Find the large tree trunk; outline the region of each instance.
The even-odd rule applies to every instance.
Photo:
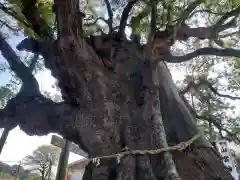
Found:
[[[59,81],[59,85],[65,98],[65,103],[55,103],[41,96],[26,99],[24,90],[9,102],[4,112],[5,118],[12,127],[18,122],[20,128],[29,134],[41,135],[50,132],[56,132],[79,145],[82,149],[88,153],[90,158],[105,156],[119,152],[126,147],[131,150],[144,150],[164,148],[189,140],[199,132],[193,117],[180,97],[167,66],[164,62],[157,62],[154,66],[146,61],[144,68],[136,68],[144,59],[141,50],[133,43],[126,43],[118,49],[115,60],[116,64],[114,72],[104,69],[98,56],[91,55],[91,50],[82,39],[81,43],[73,46],[74,34],[72,34],[73,38],[62,38],[58,48],[61,52],[57,56],[47,45],[43,47],[42,53],[49,68]],[[203,136],[196,141],[187,149],[182,152],[174,151],[157,154],[132,154],[123,156],[119,164],[115,158],[109,158],[101,159],[99,166],[91,162],[87,165],[84,175],[84,180],[112,179],[123,180],[127,179],[131,180],[136,179],[146,180],[151,179],[179,179],[178,174],[182,180],[218,180],[233,179],[209,143]],[[89,54],[87,58],[78,52],[83,48],[87,49]],[[139,73],[143,76],[141,82],[135,83]],[[97,57],[92,62],[93,57]],[[24,105],[18,106],[19,103]]]
[[[57,70],[55,76],[59,81],[59,85],[62,90],[65,101],[74,106],[82,112],[76,116],[77,126],[71,125],[70,128],[76,128],[77,132],[70,129],[62,129],[62,134],[69,132],[68,140],[74,139],[75,142],[88,153],[90,158],[109,155],[120,152],[122,148],[127,148],[131,150],[143,150],[163,148],[189,140],[199,132],[193,118],[181,99],[173,82],[169,71],[163,62],[155,62],[144,55],[144,48],[140,48],[134,42],[130,42],[126,40],[109,40],[109,48],[115,47],[115,57],[107,57],[114,60],[113,70],[108,70],[102,61],[105,57],[99,57],[87,43],[82,35],[81,22],[81,16],[78,9],[77,1],[70,1],[54,0],[57,7],[58,35],[57,45],[58,55],[54,63]],[[171,180],[176,179],[190,180],[213,179],[231,179],[231,177],[224,167],[220,159],[213,152],[209,144],[202,135],[191,147],[183,152],[173,152],[173,158],[169,152],[154,155],[144,154],[129,155],[122,157],[120,163],[117,163],[116,159],[101,159],[99,167],[90,162],[87,167],[84,176],[84,180],[105,180],[109,179],[126,180],[124,179],[132,180],[167,179]],[[54,60],[46,60],[46,64]],[[173,159],[177,163],[175,168]],[[176,166],[179,173],[180,179],[176,170]]]
[[[174,85],[169,71],[164,63],[159,63],[157,70],[158,81],[160,89],[160,94],[161,110],[163,117],[164,126],[166,131],[166,136],[170,145],[174,145],[192,138],[198,131],[198,130],[193,118],[186,107],[178,94],[177,89]],[[86,168],[83,180],[96,179],[115,179],[119,180],[124,179],[138,179],[142,180],[155,179],[169,179],[163,153],[158,155],[130,155],[123,158],[119,164],[117,164],[116,160],[101,160],[99,166],[90,162]],[[180,176],[184,180],[199,180],[232,179],[229,173],[224,166],[219,156],[215,152],[203,136],[189,148],[182,152],[176,151],[172,152],[173,158]],[[124,137],[127,147],[132,150],[141,149],[155,149],[159,148],[161,132],[159,131],[160,123],[156,121],[152,121],[148,118],[144,119],[140,117],[133,118],[125,124],[125,133]],[[113,145],[109,145],[110,148]]]
[[[180,97],[176,87],[173,82],[169,71],[164,62],[156,62],[150,57],[145,55],[144,48],[140,45],[125,39],[114,39],[109,37],[109,49],[114,51],[114,57],[106,57],[114,61],[113,67],[109,70],[102,61],[107,58],[97,55],[95,49],[87,44],[81,28],[81,16],[78,1],[74,0],[55,0],[56,16],[58,27],[58,38],[56,42],[42,44],[39,50],[45,59],[46,67],[50,69],[53,75],[58,81],[65,101],[61,103],[55,103],[35,93],[29,95],[33,90],[29,91],[36,83],[32,78],[27,89],[26,85],[19,94],[9,102],[3,115],[8,117],[2,119],[11,120],[12,127],[17,124],[26,132],[38,135],[50,132],[57,132],[65,138],[78,144],[82,149],[88,153],[90,158],[105,156],[118,153],[124,148],[131,150],[146,150],[166,148],[190,139],[199,132],[194,119]],[[178,151],[164,152],[157,154],[131,154],[124,156],[118,164],[115,158],[103,158],[98,166],[91,162],[87,165],[83,180],[126,180],[159,180],[163,179],[170,180],[180,179],[185,180],[232,180],[231,175],[226,169],[218,156],[214,152],[211,146],[203,135],[187,149],[182,152]],[[26,75],[20,71],[19,76]],[[18,59],[12,55],[11,59]],[[23,106],[18,106],[20,101]]]

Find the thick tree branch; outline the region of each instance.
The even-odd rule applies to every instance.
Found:
[[[193,108],[188,102],[182,93],[181,95],[180,93],[180,96],[191,113],[192,115],[198,119],[206,120],[207,121],[211,123],[218,129],[219,129],[220,132],[224,131],[237,142],[240,142],[240,140],[236,135],[225,128],[221,126],[220,121],[221,123],[221,120],[216,118],[217,117],[209,116],[202,116],[198,115],[196,111]]]
[[[180,40],[186,40],[190,37],[188,33],[185,31],[191,29],[189,26],[187,26],[185,22],[188,17],[189,17],[191,12],[199,5],[204,1],[202,0],[196,0],[192,2],[188,5],[188,6],[183,12],[180,16],[180,17],[177,22],[174,26],[171,25],[167,27],[167,31],[168,31],[170,35],[169,39]]]
[[[37,35],[47,40],[52,40],[53,38],[52,34],[52,30],[40,15],[37,7],[38,3],[38,1],[36,0],[21,0],[23,5],[22,13],[24,14],[26,18],[30,23],[32,26],[33,31],[35,31]]]
[[[108,17],[109,32],[109,34],[112,34],[113,28],[113,13],[110,2],[108,1],[110,0],[104,0],[105,3],[107,7]]]
[[[148,40],[148,41],[152,41],[155,34],[157,30],[157,21],[156,23],[157,15],[157,2],[158,1],[154,0],[151,2],[152,11],[151,9],[151,29],[150,34]]]
[[[185,62],[189,60],[198,56],[206,55],[210,55],[224,57],[240,57],[240,50],[234,49],[221,49],[209,47],[207,47],[198,49],[197,50],[182,56],[171,56],[169,63],[178,63]]]
[[[172,37],[177,40],[184,40],[184,41],[191,37],[195,37],[201,39],[216,39],[218,36],[219,32],[223,31],[229,28],[237,26],[236,25],[236,17],[239,13],[239,8],[236,9],[222,16],[222,18],[214,25],[210,27],[203,27],[191,28],[183,22],[189,17],[189,13],[190,13],[203,1],[201,0],[197,0],[193,2],[192,2],[184,12],[179,19],[179,21],[174,27],[170,26],[168,30],[174,34],[172,34],[170,38]],[[229,22],[225,24],[224,23],[229,17],[234,16],[235,14],[235,18],[234,18]],[[172,31],[172,27],[173,28],[173,32]]]
[[[19,51],[23,51],[24,50],[36,54],[34,55],[40,54],[43,56],[45,65],[50,71],[51,69],[52,76],[59,80],[59,73],[58,73],[59,71],[55,63],[58,56],[56,54],[56,42],[53,42],[39,41],[35,39],[30,37],[31,38],[26,38],[17,45],[16,47]],[[34,64],[34,61],[33,62]]]
[[[77,118],[81,116],[82,112],[78,109],[71,107],[64,103],[56,103],[46,98],[40,94],[33,98],[29,98],[19,93],[16,97],[8,101],[7,106],[3,109],[0,110],[0,127],[9,127],[13,128],[19,125],[21,129],[29,135],[45,135],[51,132],[59,133],[65,137],[67,137],[71,140],[76,143],[77,139],[74,139],[75,135],[79,133],[77,129],[81,126],[75,123],[82,121]]]
[[[16,32],[20,30],[20,28],[16,28],[12,27],[5,21],[0,20],[0,27],[5,26],[14,32]]]
[[[110,150],[111,151],[116,148],[120,148],[119,145],[111,147],[111,148],[108,152],[109,147],[103,145],[102,139],[99,139],[99,135],[95,132],[98,130],[98,126],[94,125],[92,120],[96,118],[96,114],[100,107],[100,112],[105,113],[103,109],[99,106],[96,105],[96,109],[94,108],[90,110],[85,108],[73,107],[65,103],[56,103],[44,97],[43,95],[39,94],[33,97],[26,96],[26,94],[19,93],[16,97],[8,101],[7,105],[4,110],[0,110],[0,127],[7,127],[12,129],[18,125],[25,132],[29,135],[39,135],[37,136],[45,135],[49,133],[56,133],[60,134],[65,138],[79,145],[84,151],[93,156],[96,156],[100,151],[100,155],[108,154]],[[109,130],[106,129],[101,135],[104,139],[104,144],[112,141],[111,137],[114,136],[112,133],[116,133],[115,131],[111,133],[109,138]],[[93,143],[100,148],[94,149],[91,148]],[[104,124],[103,122],[99,122],[101,118],[97,119],[100,124]],[[103,146],[103,150],[99,149]]]
[[[13,72],[21,79],[23,83],[23,87],[29,92],[29,91],[34,92],[38,92],[39,89],[38,84],[36,80],[32,74],[30,69],[26,67],[11,47],[6,41],[2,34],[0,32],[0,49],[4,58],[7,60]]]
[[[210,90],[216,95],[217,95],[221,97],[228,98],[232,100],[240,100],[240,97],[228,95],[219,93],[211,84],[210,82],[206,80],[202,80],[203,84],[207,85]]]
[[[182,36],[179,36],[177,32],[176,39],[179,40],[186,40],[191,37],[195,37],[201,39],[215,39],[219,36],[218,35],[220,32],[232,27],[234,27],[236,24],[234,20],[231,21],[223,25],[221,25],[216,28],[215,26],[209,27],[204,27],[190,28],[190,27],[186,25],[184,26],[180,26],[178,30],[177,31],[180,29],[181,32],[180,35],[183,34],[185,39],[182,39]]]
[[[240,100],[240,97],[233,96],[229,95],[222,94],[217,91],[212,85],[210,82],[205,79],[201,78],[197,84],[194,82],[190,82],[184,89],[180,91],[180,94],[183,95],[192,90],[190,89],[193,89],[195,91],[197,91],[200,87],[205,86],[207,86],[214,94],[219,96],[221,97],[228,98],[232,100]]]
[[[57,43],[56,42],[50,43],[52,42],[39,41],[33,38],[27,38],[22,41],[22,42],[18,44],[16,48],[20,51],[27,50],[25,51],[31,52],[35,54],[37,54],[41,53],[42,57],[43,56],[46,68],[49,68],[47,69],[51,70],[52,76],[59,80],[59,85],[64,100],[66,97],[66,93],[64,90],[64,81],[62,81],[63,77],[61,76],[67,72],[66,70],[62,75],[59,68],[60,67],[65,67],[62,65],[60,65],[55,62],[60,62],[56,59],[60,57],[56,55],[57,51],[55,50],[57,49],[56,45]],[[79,69],[78,68],[77,73],[80,73]],[[82,48],[83,52],[86,48]],[[86,52],[81,53],[84,55]],[[78,94],[80,95],[83,93],[82,92]],[[86,59],[80,59],[84,61]],[[84,85],[84,81],[82,84]],[[97,58],[94,59],[97,60]],[[71,81],[70,79],[69,83]]]
[[[104,68],[103,62],[92,48],[87,44],[83,33],[81,21],[82,17],[78,7],[78,0],[55,0],[56,10],[56,14],[58,26],[58,30],[57,51],[58,54],[57,59],[55,62],[58,68],[60,75],[58,79],[60,84],[62,84],[60,88],[66,92],[64,93],[65,97],[69,103],[79,106],[80,105],[85,106],[90,103],[85,103],[90,100],[86,96],[84,92],[88,91],[88,79],[84,78],[84,74],[89,73],[94,77],[96,77],[95,86],[99,86],[99,88],[104,88],[102,92],[106,90],[106,82],[108,78],[105,77]],[[67,80],[69,82],[67,86],[66,84]]]
[[[119,33],[120,37],[123,37],[125,32],[125,29],[127,24],[127,20],[130,12],[133,7],[133,5],[138,1],[136,0],[130,0],[124,9],[122,14],[121,17],[119,29]]]
[[[202,0],[196,0],[191,3],[189,5],[183,12],[183,13],[180,18],[180,22],[177,23],[180,25],[189,17],[190,13],[192,13],[193,10],[203,2],[205,1]]]
[[[58,49],[61,50],[67,46],[76,45],[76,44],[80,45],[76,51],[82,50],[81,56],[82,56],[82,60],[84,61],[89,58],[91,59],[91,55],[93,51],[89,52],[87,43],[85,41],[84,34],[83,36],[82,23],[83,17],[78,7],[78,1],[76,0],[72,0],[68,1],[64,0],[54,0],[54,4],[56,8],[56,16],[58,27],[58,36],[59,36],[57,41]],[[74,29],[74,31],[71,30]]]
[[[222,25],[223,25],[226,20],[231,17],[235,16],[235,17],[239,15],[240,13],[240,6],[235,9],[231,11],[226,13],[219,19],[215,25],[216,29],[217,28]]]
[[[85,26],[89,26],[93,25],[97,23],[97,21],[102,20],[104,22],[108,25],[108,21],[102,17],[100,17],[96,18],[93,22],[86,24],[83,25]]]
[[[220,124],[221,120],[215,117],[211,116],[201,116],[196,113],[196,118],[205,120],[211,123],[221,131],[225,131],[228,135],[230,137],[237,142],[240,143],[240,139],[237,136],[237,135],[231,132],[227,129],[221,126],[223,125]]]
[[[185,88],[181,90],[180,89],[180,93],[179,91],[180,95],[184,95],[189,92],[193,89],[194,91],[198,89],[200,89],[198,88],[202,85],[200,83],[196,84],[193,82],[189,82]]]
[[[6,7],[1,3],[0,4],[0,9],[7,14],[11,16],[18,21],[24,24],[26,27],[31,28],[31,25],[27,22],[19,17],[16,12],[13,11],[13,10]]]
[[[239,29],[238,31],[233,32],[224,34],[223,35],[219,35],[219,38],[223,38],[236,35],[240,33]]]

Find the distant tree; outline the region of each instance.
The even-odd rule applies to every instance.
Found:
[[[40,174],[41,180],[51,180],[53,176],[53,175],[52,171],[54,167],[57,164],[59,156],[59,152],[60,152],[58,148],[50,145],[43,145],[34,150],[32,154],[25,157],[23,161],[23,166],[30,171]]]

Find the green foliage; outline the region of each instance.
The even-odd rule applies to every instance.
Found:
[[[19,27],[23,29],[24,31],[24,36],[26,37],[30,37],[28,36],[33,37],[37,39],[38,39],[38,37],[36,33],[30,28],[26,27],[23,23],[19,22]]]
[[[232,7],[234,7],[235,8],[240,6],[240,0],[232,0],[230,1],[232,5]]]
[[[239,124],[240,122],[239,120],[240,114],[236,114],[236,107],[233,103],[233,101],[221,97],[215,94],[210,90],[208,86],[200,86],[196,91],[196,93],[187,92],[187,98],[192,107],[194,108],[198,115],[206,118],[204,119],[198,119],[199,126],[203,131],[206,135],[206,137],[210,138],[212,133],[213,133],[210,129],[208,121],[210,116],[217,123],[215,124],[213,123],[212,125],[216,132],[222,132],[217,136],[219,137],[220,135],[229,140],[237,142],[236,137],[240,138]],[[225,94],[234,96],[232,90],[239,93],[240,89],[240,86],[236,87],[236,82],[239,76],[235,65],[236,58],[228,59],[224,60],[224,58],[206,57],[202,58],[198,58],[198,60],[187,63],[182,64],[181,66],[187,69],[187,73],[182,83],[186,85],[193,81],[197,84],[198,82],[198,78],[200,77],[208,80],[216,90],[222,94]],[[231,83],[227,86],[226,88],[227,83]],[[227,76],[230,79],[226,79]],[[225,83],[220,83],[222,81]],[[233,86],[235,89],[233,90]]]
[[[55,19],[54,15],[52,11],[52,7],[53,1],[51,0],[39,0],[37,8],[41,18],[45,19],[44,20],[48,25],[50,27],[53,29],[54,29],[54,25]],[[21,0],[8,0],[9,4],[9,6],[17,15],[20,19],[25,21],[27,22],[24,15],[22,14],[22,10],[23,6]],[[24,35],[27,36],[31,36],[37,38],[39,38],[35,32],[30,28],[26,26],[23,22],[17,20],[17,21],[19,28],[23,29],[24,31]]]
[[[25,17],[22,13],[22,10],[23,6],[21,0],[8,0],[8,3],[10,8],[19,18],[20,19],[24,21],[26,21]],[[36,36],[36,35],[32,29],[28,27],[21,21],[20,22],[17,18],[16,22],[17,20],[18,27],[24,31],[24,35],[27,36],[37,37]]]
[[[148,17],[151,11],[151,6],[147,5],[146,5],[144,9],[143,7],[143,9],[137,16],[132,19],[132,24],[133,28],[139,29],[140,27],[140,23],[142,19],[147,17],[147,15]]]
[[[240,59],[238,58],[235,59],[234,67],[235,69],[240,71]]]
[[[14,94],[11,89],[11,85],[10,84],[6,84],[8,85],[2,86],[0,88],[0,107],[1,107],[5,106],[6,102],[14,96]]]
[[[42,0],[39,2],[38,9],[38,10],[41,16],[50,27],[52,27],[54,24],[55,19],[53,15],[52,9],[53,1],[51,0]]]

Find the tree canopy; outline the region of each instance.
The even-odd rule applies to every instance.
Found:
[[[35,172],[35,174],[37,174],[42,177],[42,180],[49,180],[53,179],[54,175],[53,172],[54,168],[57,165],[60,153],[60,149],[56,147],[49,145],[43,145],[34,150],[32,154],[25,157],[23,161],[23,165],[31,172]],[[34,180],[36,178],[35,176]]]

